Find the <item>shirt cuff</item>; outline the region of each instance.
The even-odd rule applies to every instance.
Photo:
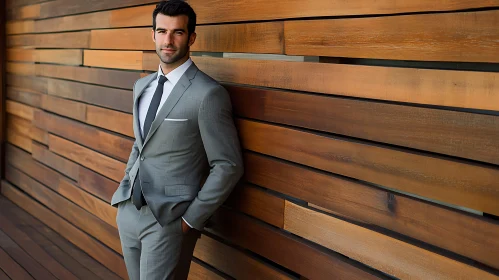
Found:
[[[182,220],[191,228],[194,228],[185,220],[182,216]]]

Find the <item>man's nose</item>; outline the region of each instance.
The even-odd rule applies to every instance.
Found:
[[[164,39],[163,44],[168,46],[169,45],[173,42],[173,34],[169,32],[164,37]]]

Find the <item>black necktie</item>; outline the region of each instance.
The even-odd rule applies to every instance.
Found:
[[[152,123],[156,116],[157,111],[159,107],[163,92],[164,84],[167,80],[166,76],[160,75],[158,82],[158,85],[156,89],[150,104],[146,117],[143,128],[143,139],[146,139],[149,131],[151,127]],[[132,201],[138,210],[144,205],[147,205],[143,195],[142,191],[142,187],[140,183],[140,168],[139,170],[139,178],[134,185],[132,195]]]

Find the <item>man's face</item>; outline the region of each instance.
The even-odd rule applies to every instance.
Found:
[[[156,30],[152,31],[153,40],[155,43],[156,51],[161,61],[166,64],[173,65],[179,62],[184,62],[183,58],[187,58],[189,54],[190,46],[194,43],[196,36],[195,32],[189,36],[187,26],[188,22],[188,18],[186,15],[182,15],[170,17],[159,13],[156,17]]]

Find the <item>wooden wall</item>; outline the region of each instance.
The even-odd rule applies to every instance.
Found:
[[[195,63],[204,71],[224,84],[231,93],[236,121],[244,150],[246,170],[244,179],[223,208],[212,219],[195,250],[191,279],[488,279],[499,279],[499,30],[499,0],[454,1],[414,0],[401,1],[277,0],[190,0],[198,15],[197,40],[192,50]],[[6,177],[1,186],[4,195],[121,276],[126,277],[115,220],[116,209],[108,204],[122,176],[132,144],[132,86],[135,80],[157,69],[158,61],[150,35],[153,1],[147,0],[9,0],[8,5],[7,122]]]

